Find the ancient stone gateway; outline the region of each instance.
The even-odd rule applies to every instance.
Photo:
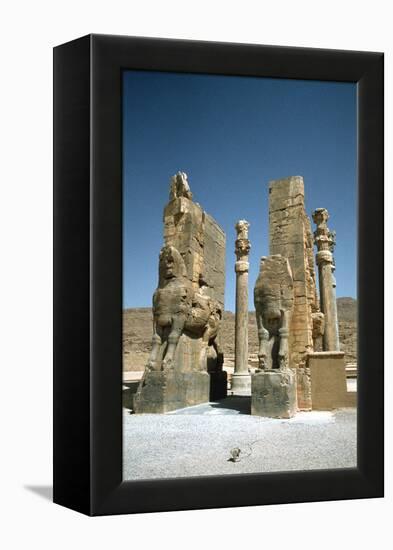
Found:
[[[252,413],[262,416],[283,417],[293,416],[297,410],[306,410],[347,406],[352,401],[347,394],[344,355],[339,350],[339,345],[333,252],[336,234],[327,228],[328,212],[323,208],[317,208],[313,214],[316,230],[312,235],[310,221],[305,211],[303,178],[296,176],[269,182],[269,214],[270,256],[262,258],[259,275],[254,290],[254,298],[258,328],[259,346],[259,368],[252,378]],[[320,301],[317,292],[313,247],[314,243],[317,247],[316,261],[319,273]]]
[[[261,373],[256,373],[253,377],[252,403],[259,403],[258,411],[253,406],[253,413],[268,416],[292,416],[297,409],[310,410],[312,406],[311,399],[310,373],[307,363],[308,353],[313,351],[314,341],[318,340],[323,329],[323,316],[320,311],[316,285],[313,246],[313,237],[310,221],[305,211],[303,177],[296,176],[283,179],[271,181],[269,185],[269,242],[270,256],[261,262],[261,271],[255,289],[254,295],[260,344],[259,357]],[[282,352],[271,357],[265,351],[269,345],[278,346],[280,350],[284,344],[279,343],[285,337],[287,350],[284,369],[290,370],[278,384],[286,389],[279,394],[269,395],[267,385],[270,377],[262,374],[265,369],[275,374],[274,380],[279,379],[279,371],[283,369]],[[271,401],[281,401],[281,414],[279,405],[272,406]],[[275,329],[268,330],[264,323],[275,325]],[[261,402],[261,393],[265,391],[266,395]],[[296,392],[291,388],[296,382]],[[280,281],[280,293],[276,281]],[[289,308],[289,293],[292,306]],[[265,403],[264,410],[260,403]]]
[[[269,256],[261,258],[260,271],[254,289],[254,300],[259,341],[258,368],[251,378],[251,412],[255,415],[288,419],[299,410],[347,405],[344,355],[339,350],[333,251],[336,235],[327,228],[328,212],[324,209],[318,208],[313,215],[317,230],[312,234],[310,221],[305,211],[303,178],[296,176],[269,182]],[[153,297],[153,333],[151,353],[144,374],[134,398],[133,408],[136,413],[161,413],[225,397],[227,392],[227,381],[220,344],[220,329],[224,306],[225,268],[225,234],[216,222],[195,202],[185,173],[179,172],[171,179],[169,201],[164,210],[164,243],[159,256],[158,285]],[[237,237],[235,245],[236,261],[235,367],[232,390],[236,395],[250,394],[250,376],[248,366],[248,277],[250,242],[248,238],[248,222],[240,219],[235,226]],[[316,257],[319,270],[320,301],[317,290],[313,247],[315,242],[318,250]]]
[[[139,413],[162,413],[226,396],[226,373],[222,370],[223,356],[219,342],[219,331],[224,305],[225,269],[225,234],[212,217],[193,201],[186,174],[180,172],[171,179],[169,202],[164,209],[164,244],[159,257],[159,282],[153,297],[153,329],[152,350],[144,374],[134,398],[134,412]]]

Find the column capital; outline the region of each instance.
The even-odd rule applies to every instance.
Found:
[[[248,238],[248,229],[250,225],[248,221],[244,220],[240,220],[236,223],[235,227],[237,234],[237,238],[235,242],[235,252],[238,262],[235,264],[242,263],[247,263],[247,270],[248,270],[248,262],[247,262],[249,253],[251,247],[250,242]],[[239,270],[235,267],[236,271]],[[244,269],[241,270],[244,271]]]
[[[335,244],[335,232],[331,232],[326,224],[330,216],[326,208],[317,208],[312,215],[313,220],[317,227],[314,233],[314,242],[318,249],[317,262],[318,264],[318,256],[319,252],[327,252],[330,254],[320,254],[320,261],[326,261],[332,264],[332,254]]]
[[[246,220],[240,220],[235,224],[235,228],[237,233],[237,238],[240,239],[248,239],[248,230],[250,225],[248,221]]]
[[[319,228],[323,228],[327,229],[327,222],[329,218],[329,214],[326,208],[318,208],[312,213],[312,218],[314,222],[317,226]]]

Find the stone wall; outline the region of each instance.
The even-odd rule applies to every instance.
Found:
[[[347,387],[346,372],[343,352],[335,351],[326,351],[310,353],[308,357],[308,364],[310,369],[312,392],[312,404],[314,410],[328,410],[346,407],[351,407],[356,406],[356,392],[348,392]]]
[[[164,244],[173,246],[180,252],[186,265],[188,278],[191,280],[195,290],[198,291],[202,282],[207,285],[205,293],[212,298],[216,299],[224,310],[225,270],[225,246],[226,242],[225,233],[211,216],[202,210],[201,206],[186,197],[179,197],[170,201],[165,207],[163,219],[164,223]]]
[[[226,373],[222,369],[223,357],[219,342],[219,331],[224,308],[225,266],[225,234],[212,217],[193,201],[186,174],[180,172],[171,179],[169,203],[164,207],[164,244],[159,257],[159,277],[158,286],[153,296],[153,332],[151,352],[144,373],[133,402],[134,411],[138,413],[158,413],[193,405],[226,395],[227,387]]]
[[[294,291],[294,304],[291,324],[289,332],[290,367],[297,370],[297,390],[298,408],[306,410],[311,408],[310,380],[307,365],[307,353],[313,351],[313,313],[319,312],[319,306],[316,285],[313,246],[313,238],[310,221],[305,211],[303,177],[295,176],[283,179],[271,181],[269,185],[269,215],[270,255],[280,254],[288,259],[292,270]]]

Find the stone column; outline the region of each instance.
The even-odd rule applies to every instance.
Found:
[[[339,351],[340,347],[339,336],[339,329],[337,308],[336,285],[336,279],[334,274],[336,269],[335,261],[334,256],[334,250],[336,243],[336,232],[332,230],[329,234],[331,242],[330,246],[330,250],[332,254],[332,286],[333,302],[334,306],[332,309],[332,319],[335,324],[336,328],[337,340],[337,349],[334,351]]]
[[[235,364],[234,373],[232,377],[232,393],[238,395],[251,395],[251,377],[248,367],[248,274],[249,266],[248,257],[250,249],[250,242],[248,239],[248,233],[249,223],[244,220],[239,220],[235,226],[237,237],[235,244],[235,252],[237,260],[235,264],[236,280],[236,301],[235,324]]]
[[[316,262],[318,266],[319,276],[320,298],[320,306],[325,318],[325,328],[323,340],[324,346],[324,351],[339,351],[339,339],[337,315],[337,309],[335,287],[336,285],[333,273],[335,269],[332,251],[335,243],[334,238],[334,233],[330,232],[327,226],[329,215],[327,210],[323,208],[317,208],[313,214],[313,220],[317,227],[314,233],[314,241],[317,247]]]

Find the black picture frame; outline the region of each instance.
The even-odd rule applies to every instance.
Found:
[[[383,427],[383,54],[379,53],[98,35],[89,35],[54,48],[54,502],[89,515],[116,514],[378,497],[383,496],[384,476]],[[356,82],[358,91],[358,468],[136,481],[122,481],[122,100],[121,76],[124,69],[135,69],[230,75]]]

